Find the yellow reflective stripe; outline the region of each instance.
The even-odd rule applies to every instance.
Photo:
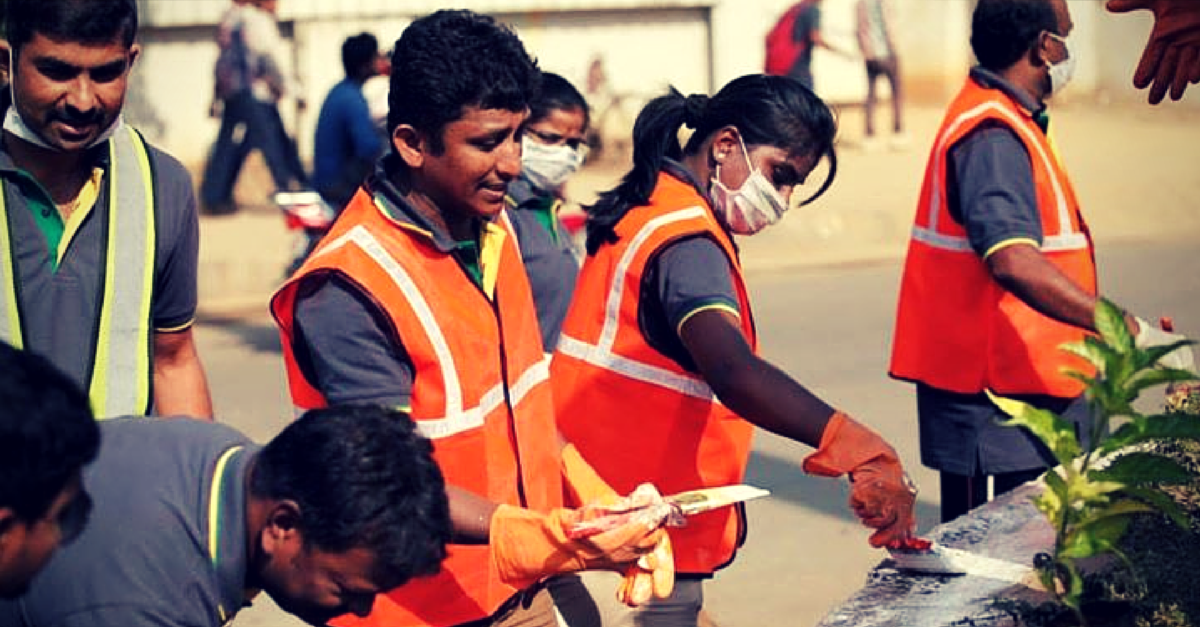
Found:
[[[619,325],[626,273],[643,245],[659,228],[681,221],[701,217],[706,213],[703,206],[695,206],[668,213],[653,219],[646,223],[631,241],[615,268],[605,308],[605,320],[597,347],[606,352],[611,351]]]
[[[194,317],[179,325],[171,327],[156,327],[154,331],[161,333],[172,333],[182,331],[194,325]]]
[[[5,194],[7,186],[0,180],[0,275],[0,310],[0,338],[19,349],[23,348],[23,336],[17,299],[13,258],[9,228]]]
[[[219,561],[220,502],[221,490],[225,468],[233,455],[242,450],[244,446],[236,445],[227,450],[220,455],[215,465],[211,481],[208,504],[208,534],[207,543],[212,565],[216,568]],[[222,622],[229,620],[226,609],[218,602],[217,610]]]
[[[736,319],[740,320],[740,313],[737,308],[725,303],[712,303],[697,308],[684,315],[676,327],[676,334],[680,335],[686,322],[699,313],[707,311],[722,311],[733,315]]]
[[[1002,241],[994,245],[985,252],[982,259],[986,259],[999,250],[1015,245],[1030,245],[1038,249],[1039,245],[1036,240],[1029,238],[1014,238]]]
[[[140,413],[149,405],[150,373],[149,322],[154,266],[154,243],[155,239],[152,173],[146,148],[132,127],[123,125],[110,141],[108,244],[106,254],[104,289],[96,342],[95,360],[89,394],[97,418]],[[142,206],[120,210],[120,204],[141,195]],[[135,168],[130,168],[120,155],[123,150],[132,151]],[[140,173],[140,181],[126,182],[124,176]]]
[[[102,168],[97,167],[92,170],[92,175],[88,178],[76,198],[75,209],[66,219],[64,226],[64,231],[59,241],[56,253],[56,261],[61,265],[62,260],[65,255],[71,241],[87,217],[91,212],[99,193],[104,173]]]

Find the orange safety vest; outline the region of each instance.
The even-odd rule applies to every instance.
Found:
[[[648,263],[669,243],[688,236],[707,235],[718,243],[729,258],[738,295],[744,335],[755,350],[756,338],[747,294],[735,248],[704,200],[691,185],[662,173],[648,205],[632,209],[617,225],[618,242],[606,245],[585,260],[550,369],[560,431],[619,493],[627,493],[643,482],[652,482],[663,494],[741,482],[749,454],[753,426],[720,404],[705,381],[648,345],[638,324],[640,288]],[[745,537],[744,511],[740,508],[726,508],[689,518],[687,526],[670,529],[677,572],[708,574],[730,563]]]
[[[446,482],[499,502],[544,511],[561,506],[563,490],[548,374],[529,285],[507,217],[500,219],[506,231],[494,299],[490,300],[451,255],[438,251],[425,231],[393,220],[368,192],[360,189],[331,231],[296,275],[273,296],[271,309],[281,329],[291,396],[301,410],[327,404],[320,391],[306,378],[296,362],[293,343],[295,301],[301,280],[317,273],[335,273],[371,297],[387,315],[415,370],[411,414],[420,433],[433,440],[435,456]],[[439,575],[415,580],[378,598],[368,618],[342,617],[340,625],[455,625],[489,616],[518,590],[501,582],[491,563],[488,546],[451,545]]]
[[[970,248],[964,227],[949,213],[946,177],[948,150],[984,121],[997,121],[1012,129],[1025,146],[1031,160],[1043,235],[1041,253],[1079,287],[1092,295],[1098,293],[1092,240],[1073,189],[1050,140],[1023,108],[1000,90],[984,88],[970,79],[951,105],[940,130],[928,164],[902,278],[890,371],[892,377],[920,382],[949,392],[976,393],[989,389],[1001,394],[1041,394],[1067,398],[1081,394],[1083,384],[1062,374],[1065,367],[1091,374],[1084,362],[1057,349],[1060,344],[1082,340],[1087,331],[1051,319],[1032,309],[993,280],[983,260]]]

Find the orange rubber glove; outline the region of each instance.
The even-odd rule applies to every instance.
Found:
[[[914,508],[916,491],[906,474],[894,449],[875,432],[837,410],[829,420],[824,430],[818,450],[804,459],[802,467],[809,474],[834,477],[849,473],[851,481],[850,507],[865,525],[877,530],[869,539],[871,546],[897,548],[908,544],[915,530]]]
[[[1200,82],[1200,3],[1193,0],[1109,0],[1105,6],[1111,13],[1124,13],[1136,10],[1151,10],[1154,15],[1154,25],[1136,70],[1133,81],[1136,88],[1141,89],[1150,86],[1149,103],[1154,104],[1161,102],[1169,87],[1172,100],[1180,100],[1188,84]]]
[[[667,533],[657,525],[651,525],[632,517],[629,523],[585,538],[575,539],[568,538],[568,528],[584,520],[585,510],[556,509],[546,514],[507,505],[500,505],[493,515],[490,526],[489,542],[492,559],[502,580],[515,587],[524,588],[547,576],[584,570],[622,570],[624,566],[653,551]]]
[[[628,606],[637,607],[649,601],[652,596],[660,599],[668,597],[672,592],[675,579],[673,549],[668,535],[664,533],[652,552],[642,557],[635,563],[626,569],[622,582],[617,591],[617,599]]]
[[[573,444],[567,444],[561,451],[561,467],[568,504],[578,507],[590,504],[608,504],[617,501],[621,497],[594,469],[582,456]]]

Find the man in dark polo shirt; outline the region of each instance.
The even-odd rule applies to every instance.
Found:
[[[225,625],[262,590],[284,610],[311,624],[323,625],[342,613],[367,614],[377,593],[438,570],[450,536],[450,522],[442,477],[432,457],[432,447],[403,415],[378,407],[342,406],[309,412],[260,448],[229,427],[185,418],[152,421],[117,419],[100,422],[102,440],[98,459],[85,470],[83,479],[95,503],[87,527],[74,542],[58,552],[24,596],[0,604],[0,625],[7,627],[192,627]]]
[[[0,63],[10,73],[12,91],[5,90],[0,108],[3,119],[0,164],[0,339],[47,357],[89,393],[96,417],[149,414],[211,417],[211,400],[191,332],[196,303],[198,223],[190,176],[177,160],[147,144],[120,116],[131,67],[141,52],[136,38],[137,10],[133,0],[8,0],[7,5],[7,43],[0,52]]]
[[[1050,139],[1046,101],[1068,83],[1078,50],[1067,44],[1073,27],[1066,0],[980,0],[973,17],[971,44],[979,63],[946,114],[931,157],[905,267],[891,367],[893,377],[916,382],[922,463],[940,472],[942,521],[952,520],[995,497],[1039,476],[1055,461],[1049,450],[1029,431],[1000,425],[1007,416],[985,396],[988,390],[1055,412],[1076,425],[1076,433],[1085,443],[1092,429],[1087,399],[1061,369],[1083,367],[1058,350],[1058,345],[1095,332],[1094,313],[1099,296],[1091,237],[1062,160]],[[1127,313],[1127,323],[1139,346],[1164,344],[1181,337],[1161,331]],[[1183,348],[1165,357],[1159,364],[1194,369],[1191,352]]]
[[[78,535],[87,519],[90,501],[81,479],[82,467],[96,457],[100,439],[98,426],[88,406],[87,398],[72,382],[40,356],[17,350],[0,341],[0,599],[16,597],[24,593],[35,575],[42,569],[59,546],[68,544]]]

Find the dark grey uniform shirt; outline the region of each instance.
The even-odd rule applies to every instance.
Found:
[[[49,245],[34,217],[25,197],[34,192],[32,179],[18,170],[0,140],[0,175],[3,179],[10,237],[14,250],[20,312],[24,331],[24,348],[45,356],[86,390],[89,384],[101,303],[111,176],[108,172],[107,143],[91,150],[97,165],[106,171],[97,201],[72,238],[56,271],[51,265]],[[147,145],[155,183],[156,241],[150,327],[156,331],[185,329],[193,320],[197,302],[198,215],[190,176],[176,158]]]
[[[34,581],[26,595],[14,601],[0,601],[0,626],[9,627],[215,627],[223,624],[220,607],[229,619],[242,607],[246,576],[245,477],[257,448],[245,436],[223,425],[180,418],[157,420],[112,419],[101,422],[101,446],[98,459],[84,470],[84,484],[94,503],[88,526],[74,542],[60,549]],[[216,462],[228,449],[243,447],[229,459],[220,477],[216,501],[209,503]],[[215,505],[217,552],[212,556],[209,547],[209,515]]]
[[[514,230],[532,291],[544,348],[548,353],[554,350],[573,294],[579,267],[573,242],[558,217],[553,217],[558,233],[549,232],[536,215],[540,208],[556,201],[537,190],[528,180],[521,178],[509,185],[508,194],[510,208],[508,214]]]
[[[1030,156],[1014,130],[1000,123],[984,123],[949,148],[947,162],[948,210],[965,227],[972,249],[983,259],[995,246],[1014,240],[1030,240],[1040,245],[1043,237]],[[960,394],[917,383],[917,396],[922,464],[930,468],[961,475],[988,475],[1035,469],[1055,463],[1049,451],[1028,430],[999,426],[1007,417],[982,394]],[[977,66],[971,70],[970,78],[985,87],[997,89],[1010,96],[1038,120],[1045,120],[1045,106],[994,73]],[[1044,396],[1016,397],[1035,406],[1060,413],[1076,423],[1083,437],[1088,434],[1089,412],[1081,399],[1063,399]]]

